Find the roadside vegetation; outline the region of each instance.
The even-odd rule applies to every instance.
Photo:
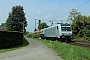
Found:
[[[0,53],[6,52],[9,51],[17,50],[18,49],[23,48],[29,45],[29,43],[24,37],[23,42],[23,44],[15,47],[8,48],[4,49],[0,49]]]
[[[71,45],[66,43],[62,43],[58,41],[54,41],[48,40],[39,39],[37,34],[28,34],[27,37],[29,38],[33,38],[33,39],[43,43],[49,48],[53,49],[57,54],[59,56],[65,60],[90,60],[90,49],[89,48],[79,47],[81,46]]]
[[[78,40],[81,41],[79,40],[84,41],[89,41],[90,43],[90,16],[87,16],[83,15],[75,9],[72,9],[70,12],[69,16],[68,17],[68,21],[69,21],[73,22],[71,24],[73,33],[74,39],[78,41]]]
[[[34,33],[35,34],[29,34],[26,36],[34,39],[43,43],[48,47],[54,50],[57,54],[59,56],[65,60],[90,60],[90,48],[86,48],[74,45],[66,44],[68,43],[63,43],[56,41],[45,40],[39,39],[38,35]],[[71,23],[73,35],[74,38],[72,39],[75,41],[86,42],[90,42],[90,16],[85,16],[81,14],[81,13],[76,10],[78,9],[73,9],[70,11],[70,15],[68,17],[68,21],[72,22]]]
[[[4,52],[18,49],[25,46],[29,45],[29,44],[24,37],[23,37],[26,32],[25,26],[26,28],[27,26],[27,20],[25,16],[26,13],[24,13],[24,9],[23,6],[19,5],[15,5],[17,6],[12,6],[12,10],[13,11],[9,12],[8,17],[5,23],[3,23],[0,25],[6,28],[4,30],[0,30],[0,53]]]

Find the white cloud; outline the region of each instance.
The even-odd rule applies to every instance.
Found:
[[[39,14],[37,15],[41,14],[41,12],[40,10],[37,14]]]
[[[58,4],[58,0],[57,0],[57,2]]]
[[[57,0],[57,2],[58,4],[58,0]]]
[[[46,19],[52,16],[50,15],[48,15],[44,18]]]

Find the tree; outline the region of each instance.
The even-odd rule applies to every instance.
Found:
[[[83,36],[87,33],[86,32],[88,29],[87,16],[78,15],[72,23],[73,33],[75,35],[77,35],[81,37],[85,37]],[[89,24],[89,26],[90,26],[90,25]]]
[[[27,23],[24,11],[22,10],[24,10],[23,7],[24,6],[19,6],[21,5],[17,6],[13,6],[12,8],[12,12],[10,12],[8,17],[6,21],[7,30],[12,31],[19,31],[21,32],[26,29],[24,28],[27,27]]]
[[[90,15],[89,17],[81,15],[77,15],[73,20],[71,25],[72,27],[73,35],[78,37],[82,37],[86,40],[90,40]]]
[[[90,24],[90,16],[88,16],[87,19],[87,23]]]
[[[86,20],[87,25],[86,26],[89,31],[90,29],[90,16],[88,16]]]
[[[45,22],[42,22],[39,26],[38,24],[38,29],[43,29],[49,27]]]
[[[76,9],[72,9],[69,13],[71,14],[68,16],[68,21],[71,20],[71,21],[75,20],[75,18],[79,15],[81,15],[79,11],[78,13]]]
[[[2,26],[6,27],[6,23],[1,23],[1,27]]]

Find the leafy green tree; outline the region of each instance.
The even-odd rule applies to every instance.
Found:
[[[1,23],[1,27],[2,26],[6,27],[6,23]]]
[[[89,31],[90,29],[90,16],[88,16],[86,22],[87,20],[87,25],[86,26]]]
[[[86,17],[88,16],[84,16],[80,14],[81,13],[76,11],[78,10],[71,10],[69,17],[68,15],[68,20],[71,20],[72,22],[71,26],[72,26],[73,35],[78,37],[82,37],[85,38],[85,39],[90,41],[90,16]]]
[[[90,19],[86,16],[78,15],[72,23],[73,33],[73,34],[78,36],[81,37],[85,37],[90,35],[86,35],[90,33],[88,32],[90,29],[90,21],[87,21]]]
[[[38,24],[38,29],[43,29],[49,27],[45,22],[42,22],[39,26]]]
[[[87,19],[87,23],[90,24],[90,16],[88,16]]]
[[[26,29],[24,28],[27,27],[27,23],[24,11],[22,10],[24,10],[23,7],[24,6],[19,6],[21,5],[17,6],[13,6],[12,8],[12,12],[10,12],[6,22],[7,30],[12,31],[19,31],[21,32]]]
[[[68,22],[69,20],[72,21],[79,15],[81,15],[79,11],[78,13],[76,9],[72,9],[69,13],[71,14],[68,16]]]

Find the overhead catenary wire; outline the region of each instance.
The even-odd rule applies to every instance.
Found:
[[[72,6],[73,2],[74,4],[76,0],[74,0],[71,2],[63,8],[59,10],[63,10],[71,6]],[[54,15],[60,12],[61,11],[57,12],[51,16],[56,16]],[[41,20],[43,20],[43,21],[47,18],[45,18]]]
[[[63,8],[62,10],[64,10],[69,7],[72,6],[73,3],[75,4],[75,2],[76,0],[74,0],[67,5],[66,5],[66,7]],[[53,22],[58,22],[56,20],[51,20],[47,22],[51,22],[51,25],[52,25],[52,23],[54,24]],[[66,12],[61,15],[65,14]],[[58,16],[54,18],[57,18]],[[55,23],[56,25],[57,23]],[[59,13],[59,12],[56,12]],[[55,14],[53,15],[54,16]],[[54,21],[52,22],[52,21]]]
[[[88,12],[83,13],[84,16],[86,16],[86,14],[89,14],[90,17],[90,11]]]
[[[63,8],[59,10],[64,10],[71,6],[72,6],[73,2],[74,4],[76,0],[74,0],[71,2]],[[57,12],[58,13],[61,11]],[[54,13],[54,15],[55,15],[55,14]]]
[[[72,10],[69,10],[65,12],[52,19],[49,20],[56,21],[55,19],[61,16],[62,16],[67,13],[71,11]],[[76,8],[78,8],[84,5],[89,2],[90,2],[90,0],[87,1],[75,7]],[[42,19],[42,21],[45,21],[45,19]],[[73,0],[72,4],[74,2]],[[68,7],[67,5],[66,9]],[[70,4],[69,3],[69,5],[70,5]],[[64,7],[64,9],[65,9],[65,8]]]
[[[81,6],[83,5],[89,2],[90,2],[90,0],[89,0],[85,2],[74,8],[82,7]]]
[[[75,7],[76,8],[78,8],[87,3],[90,2],[90,0],[87,1]],[[67,11],[54,18],[53,19],[53,20],[69,12],[70,10]]]

